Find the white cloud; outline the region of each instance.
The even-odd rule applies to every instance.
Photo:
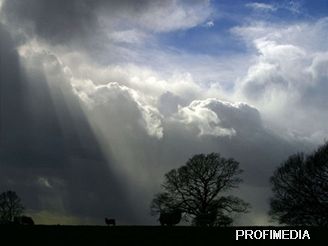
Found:
[[[221,121],[218,115],[212,110],[208,106],[217,99],[207,99],[202,101],[198,100],[193,101],[189,106],[185,107],[179,107],[177,115],[175,116],[178,121],[182,123],[187,125],[196,126],[199,130],[199,136],[205,135],[222,136],[232,136],[236,134],[236,131],[232,128],[227,128],[220,126]]]
[[[114,42],[115,43],[123,43],[140,44],[144,42],[146,40],[150,38],[150,36],[144,32],[134,29],[128,29],[130,30],[116,31],[112,32],[108,34],[108,36],[109,40]]]
[[[206,27],[210,28],[214,26],[214,21],[211,20],[205,23],[205,27]]]
[[[40,185],[47,188],[52,188],[52,185],[50,183],[47,178],[43,177],[39,177],[38,180],[37,180]]]
[[[281,6],[281,7],[286,9],[295,14],[300,14],[302,11],[302,6],[301,1],[289,0],[291,1],[289,1]]]
[[[320,53],[315,56],[311,65],[309,68],[309,70],[313,79],[313,81],[316,83],[314,84],[319,83],[322,81],[328,81],[328,52],[322,52],[324,53]]]
[[[146,102],[147,100],[136,91],[132,89],[122,85],[120,85],[116,82],[111,82],[104,85],[96,85],[90,80],[78,80],[71,77],[71,81],[74,89],[77,94],[81,99],[83,101],[92,109],[99,106],[103,107],[105,105],[108,107],[118,107],[118,112],[120,105],[129,104],[141,113],[141,122],[140,122],[149,135],[159,138],[163,138],[163,130],[161,122],[161,116],[157,109]],[[119,117],[117,114],[115,117]]]
[[[286,10],[295,15],[305,14],[304,12],[303,14],[302,3],[299,1],[295,1],[291,0],[291,1],[278,2],[270,3],[271,4],[260,2],[255,2],[247,3],[245,6],[254,10],[254,11],[271,12],[275,12],[281,10]]]
[[[195,1],[191,4],[187,4],[180,1],[170,1],[169,0],[170,4],[163,3],[163,9],[160,4],[154,2],[154,8],[151,8],[151,11],[147,11],[136,20],[138,22],[144,27],[151,30],[162,32],[172,31],[182,29],[186,29],[191,28],[203,23],[209,17],[211,13],[210,2],[206,0],[204,1]]]
[[[105,30],[110,31],[118,31],[118,32],[131,29],[138,29],[138,31],[143,31],[152,33],[169,32],[188,29],[204,24],[212,14],[212,7],[210,1],[206,0],[186,1],[166,0],[168,1],[145,1],[140,4],[131,1],[130,5],[117,5],[117,11],[111,5],[96,9],[98,16],[98,21]]]
[[[297,132],[296,136],[303,136],[303,139],[316,139],[320,144],[326,136],[324,134],[320,139],[315,132],[319,131],[327,132],[328,129],[324,123],[327,119],[326,115],[327,106],[327,102],[323,92],[328,90],[327,83],[327,52],[328,48],[324,43],[320,44],[327,32],[327,19],[322,19],[313,23],[303,23],[286,26],[273,25],[266,23],[255,23],[249,26],[234,28],[233,32],[242,37],[248,44],[253,49],[257,52],[256,56],[256,60],[249,68],[248,72],[244,77],[240,78],[236,85],[236,93],[237,97],[255,105],[261,112],[270,125],[274,125],[279,128],[282,135],[286,132]]]
[[[261,3],[257,2],[254,2],[246,4],[246,7],[248,7],[258,11],[276,11],[277,9],[277,7],[271,4]]]

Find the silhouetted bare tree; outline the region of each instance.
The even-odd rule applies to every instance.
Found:
[[[177,169],[174,169],[165,174],[165,179],[163,185],[164,192],[156,194],[151,204],[151,210],[153,215],[163,212],[171,211],[175,209],[179,209],[184,212],[187,219],[191,218],[193,225],[204,226],[218,226],[231,224],[233,220],[229,216],[231,212],[247,212],[248,204],[236,197],[232,196],[223,196],[222,193],[232,188],[236,188],[242,180],[239,177],[242,171],[239,167],[239,163],[233,159],[225,159],[215,152],[207,155],[201,154],[193,156],[185,165]]]
[[[15,217],[21,216],[22,212],[23,212],[24,208],[21,203],[21,201],[17,194],[13,191],[7,191],[0,194],[0,220],[4,222],[13,222]]]
[[[271,207],[270,214],[272,218],[282,224],[293,225],[301,225],[328,226],[328,143],[326,143],[311,154],[307,156],[301,153],[290,156],[274,173],[271,179],[273,194],[273,196],[270,202]]]

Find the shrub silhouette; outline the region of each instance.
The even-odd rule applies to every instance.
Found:
[[[163,225],[172,226],[177,224],[181,221],[182,215],[182,211],[179,209],[173,209],[175,210],[167,211],[161,211],[160,214],[159,220],[161,225]]]
[[[112,218],[107,218],[106,216],[105,221],[106,225],[111,226],[115,226],[116,224],[116,220]]]
[[[17,216],[15,217],[14,218],[14,223],[18,225],[34,225],[34,221],[33,221],[32,217],[26,216]]]

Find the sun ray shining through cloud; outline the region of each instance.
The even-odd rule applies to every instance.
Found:
[[[328,91],[328,30],[327,1],[319,0],[314,4],[310,1],[259,1],[173,0],[140,0],[94,0],[49,1],[41,0],[0,0],[0,69],[1,123],[0,150],[0,189],[13,187],[19,191],[30,210],[40,222],[55,223],[61,220],[68,223],[101,224],[106,214],[114,214],[122,224],[157,224],[149,214],[149,203],[154,193],[158,192],[165,173],[184,164],[193,154],[219,152],[226,157],[232,157],[242,164],[244,183],[236,193],[253,205],[251,213],[236,219],[236,225],[263,225],[270,224],[267,214],[270,191],[269,178],[275,168],[290,154],[301,151],[308,152],[324,142],[328,134],[328,101],[326,95]]]

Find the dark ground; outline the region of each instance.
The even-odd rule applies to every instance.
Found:
[[[287,228],[270,227],[240,227],[218,228],[209,228],[187,227],[180,226],[172,227],[148,226],[117,226],[113,227],[99,226],[64,226],[60,225],[48,226],[38,225],[32,226],[6,225],[0,225],[0,245],[95,245],[193,245],[231,245],[231,243],[254,245],[254,244],[269,245],[276,245],[282,243],[297,243],[297,245],[327,245],[328,233],[328,228],[315,228],[311,227],[305,228],[295,228],[298,229],[306,229],[310,232],[311,240],[235,240],[235,233],[236,229],[250,229],[254,230],[259,229],[285,229]]]

